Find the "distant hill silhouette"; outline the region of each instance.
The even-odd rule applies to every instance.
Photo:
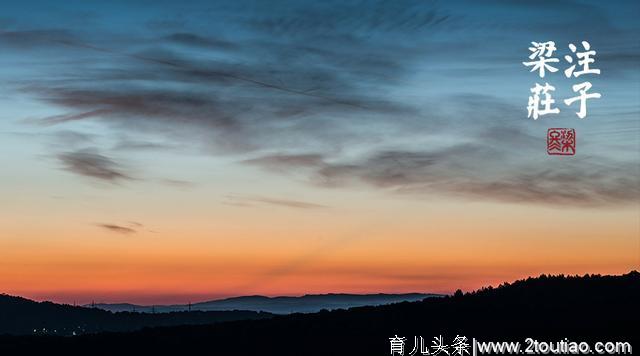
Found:
[[[53,352],[71,355],[308,355],[389,355],[389,338],[395,335],[406,337],[411,346],[414,336],[423,336],[428,342],[440,334],[449,344],[456,335],[487,341],[524,341],[525,337],[554,342],[567,338],[571,341],[628,341],[637,347],[640,288],[640,274],[636,271],[620,276],[589,275],[581,277],[549,276],[544,275],[466,294],[457,291],[452,297],[430,298],[417,302],[319,312],[314,314],[294,314],[261,320],[234,321],[207,325],[153,328],[129,333],[104,333],[71,337],[34,336],[0,337],[0,354],[44,354]]]
[[[44,302],[37,302],[24,298],[5,295],[0,295],[0,334],[11,334],[15,335],[26,334],[42,334],[69,335],[107,331],[130,331],[140,329],[144,327],[186,325],[207,324],[224,321],[269,318],[272,314],[246,311],[177,312],[152,314],[127,312],[115,313],[103,310]]]
[[[430,297],[442,297],[442,295],[434,294],[408,293],[410,294],[326,294],[306,295],[298,297],[279,296],[281,297],[250,296],[236,297],[197,303],[193,303],[190,307],[191,311],[215,311],[234,310],[263,311],[276,314],[305,313],[317,312],[321,310],[346,309],[361,306],[373,306],[410,301],[418,301]],[[164,305],[144,306],[125,303],[118,304],[95,304],[96,308],[117,312],[122,311],[153,312],[162,312],[185,311],[189,309],[188,305]]]

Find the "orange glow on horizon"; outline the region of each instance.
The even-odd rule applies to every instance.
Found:
[[[42,300],[84,304],[92,302],[128,302],[146,304],[186,303],[242,295],[295,295],[329,293],[451,293],[457,289],[468,291],[541,274],[621,274],[640,267],[640,226],[635,220],[636,208],[607,212],[586,209],[564,210],[503,204],[476,204],[472,207],[463,203],[426,204],[421,202],[386,200],[375,209],[360,201],[333,211],[257,210],[221,208],[221,218],[213,220],[197,214],[168,220],[149,217],[144,220],[155,232],[142,230],[134,234],[120,234],[101,229],[93,223],[68,224],[59,219],[51,219],[28,229],[14,222],[8,238],[0,239],[1,260],[0,279],[1,292]],[[458,211],[470,211],[463,216],[457,215]]]

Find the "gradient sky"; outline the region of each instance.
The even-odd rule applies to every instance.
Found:
[[[640,267],[640,28],[640,4],[636,1],[597,2],[573,1],[238,1],[23,1],[4,2],[0,19],[0,292],[63,302],[124,301],[143,303],[174,303],[245,294],[288,295],[334,292],[450,292],[458,288],[468,290],[541,273],[623,273]],[[588,118],[581,120],[561,100],[574,95],[570,86],[583,81],[563,77],[568,44],[590,41],[601,75],[587,78],[602,98],[588,102]],[[523,66],[531,41],[556,41],[561,71],[541,79]],[[546,81],[554,86],[560,114],[528,120],[526,106],[531,86]],[[570,157],[548,156],[544,144],[548,127],[573,127],[577,133],[577,155]]]

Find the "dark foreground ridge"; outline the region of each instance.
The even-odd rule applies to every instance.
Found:
[[[389,338],[395,335],[406,337],[410,350],[415,336],[423,336],[430,344],[434,337],[441,335],[450,342],[458,335],[485,341],[523,341],[527,336],[542,341],[556,342],[565,338],[571,341],[627,341],[637,348],[637,333],[640,293],[640,273],[634,272],[620,276],[591,275],[580,277],[542,276],[465,294],[456,291],[455,296],[373,307],[364,307],[311,314],[295,314],[260,320],[236,321],[205,325],[153,328],[129,333],[104,333],[71,337],[38,336],[0,337],[0,354],[123,355],[389,355]]]
[[[105,310],[45,302],[37,302],[24,298],[6,295],[0,295],[0,335],[6,334],[15,335],[50,335],[69,336],[107,331],[133,331],[148,327],[186,325],[211,324],[217,322],[268,318],[273,316],[272,314],[238,310],[220,311],[173,312],[152,314],[132,312],[123,312],[113,313]]]

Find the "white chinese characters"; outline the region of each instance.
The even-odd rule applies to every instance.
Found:
[[[572,42],[568,46],[571,52],[577,59],[577,63],[572,55],[565,55],[564,58],[571,66],[564,70],[564,74],[568,78],[574,77],[577,78],[583,75],[600,75],[600,69],[590,67],[595,61],[596,51],[591,49],[591,45],[586,41],[582,41],[583,52],[579,52],[577,47]],[[553,73],[558,72],[558,68],[552,66],[551,63],[558,63],[560,59],[552,57],[557,48],[554,41],[546,42],[531,42],[532,46],[528,48],[532,53],[528,56],[532,61],[526,62],[522,62],[526,67],[531,67],[531,72],[537,71],[540,78],[544,78],[546,72]],[[546,82],[543,86],[537,82],[534,87],[530,89],[531,93],[528,101],[527,110],[528,114],[527,117],[536,120],[541,116],[551,114],[558,114],[561,110],[557,107],[553,107],[554,101],[551,91],[555,91],[555,87]],[[580,95],[570,98],[564,100],[565,105],[569,106],[579,100],[579,110],[575,113],[581,120],[587,116],[587,100],[601,98],[601,93],[588,93],[592,86],[591,82],[586,81],[572,86],[573,91]]]
[[[581,94],[576,97],[565,99],[564,101],[566,105],[571,105],[574,101],[579,100],[580,102],[580,110],[576,113],[578,117],[582,119],[586,117],[587,113],[586,104],[586,99],[598,98],[602,97],[600,93],[593,93],[587,94],[587,92],[593,85],[589,82],[582,82],[584,83],[573,85],[572,90]]]
[[[393,338],[389,338],[390,342],[391,350],[391,355],[397,355],[404,356],[405,352],[405,344],[406,338],[404,337],[399,337],[396,334]]]
[[[427,355],[432,356],[470,356],[469,350],[471,346],[467,337],[458,335],[454,338],[452,344],[447,344],[442,335],[433,338],[431,348],[425,342],[424,338],[416,336],[414,339],[413,347],[406,355],[411,356]],[[389,338],[390,344],[390,355],[405,356],[406,337],[393,336],[395,337]]]
[[[555,63],[559,62],[559,59],[551,57],[556,49],[555,42],[551,41],[542,43],[532,42],[533,47],[529,47],[529,49],[532,53],[529,57],[529,59],[536,60],[529,62],[522,62],[526,66],[532,66],[531,72],[538,70],[539,76],[544,79],[545,75],[545,69],[552,73],[557,72],[558,68],[552,67],[549,63]]]
[[[586,41],[582,41],[583,48],[587,51],[585,52],[576,52],[576,46],[572,43],[568,45],[570,49],[579,59],[578,64],[582,66],[582,70],[574,72],[576,65],[574,64],[565,70],[565,77],[570,78],[572,74],[576,78],[584,74],[600,74],[600,69],[591,69],[590,64],[595,62],[595,59],[591,56],[595,56],[596,51],[590,49],[590,44]],[[565,59],[569,64],[573,63],[573,58],[569,55],[565,55]]]
[[[547,83],[543,86],[542,86],[537,83],[531,90],[532,96],[530,96],[527,108],[528,110],[528,117],[533,117],[534,120],[537,120],[539,116],[544,115],[551,113],[560,113],[559,108],[551,108],[552,104],[556,101],[551,97],[550,91],[555,91],[555,87],[552,86]],[[542,110],[540,109],[542,104]],[[541,93],[543,97],[541,98]]]

